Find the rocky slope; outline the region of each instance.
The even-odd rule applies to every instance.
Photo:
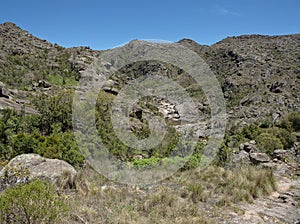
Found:
[[[227,110],[232,123],[251,122],[257,120],[263,120],[267,118],[272,122],[290,111],[295,111],[299,110],[300,101],[299,97],[300,87],[300,35],[296,35],[274,36],[248,35],[237,37],[229,37],[211,46],[203,46],[189,39],[184,39],[178,42],[191,49],[200,55],[211,68],[216,75],[222,88],[227,104]],[[66,49],[60,46],[35,37],[12,23],[8,22],[0,25],[0,80],[10,88],[26,90],[32,92],[36,90],[35,86],[39,86],[39,81],[44,80],[55,86],[76,85],[76,80],[80,79],[80,73],[101,54],[101,51],[95,51],[85,47],[77,47]],[[161,73],[177,73],[179,70],[164,68],[160,65],[147,64],[139,67],[134,71],[146,73],[155,70]],[[199,104],[199,111],[207,109],[207,104]],[[15,98],[25,98],[17,94]],[[5,107],[5,103],[1,103],[2,107]]]
[[[268,118],[272,121],[285,114],[289,111],[294,111],[299,110],[300,103],[299,99],[300,85],[300,66],[299,62],[300,54],[300,34],[295,35],[275,36],[248,35],[237,37],[229,37],[211,46],[201,46],[190,40],[184,39],[178,42],[200,54],[210,66],[217,76],[227,101],[227,108],[229,116],[235,120],[250,122],[250,121]]]

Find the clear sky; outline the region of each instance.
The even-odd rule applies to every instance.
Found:
[[[201,44],[206,44],[210,45],[228,36],[235,36],[243,34],[265,34],[270,35],[300,33],[300,0],[212,0],[208,1],[194,0],[111,0],[102,1],[98,0],[50,0],[2,0],[0,4],[0,23],[11,21],[36,36],[61,45],[65,47],[78,46],[89,46],[94,49],[105,49],[114,47],[134,39],[160,39],[170,41],[177,41],[183,38],[190,38]]]

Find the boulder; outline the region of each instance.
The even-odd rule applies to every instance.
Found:
[[[0,81],[0,97],[3,97],[9,99],[8,90],[7,88],[6,90],[6,87],[4,83]]]
[[[285,158],[287,153],[287,151],[283,149],[278,149],[274,150],[273,154],[274,158],[280,159],[281,160]]]
[[[36,154],[22,154],[12,159],[0,172],[0,190],[2,190],[9,186],[13,186],[19,183],[26,183],[29,181],[36,179],[40,179],[48,181],[53,184],[59,187],[65,187],[60,185],[62,180],[67,177],[69,181],[73,181],[78,172],[74,169],[71,165],[64,161],[56,159],[48,159]]]
[[[269,162],[270,160],[269,156],[265,153],[250,153],[249,156],[250,154],[250,159],[254,164],[263,163]]]
[[[242,150],[240,151],[236,154],[233,155],[233,162],[237,164],[249,164],[250,162],[249,152],[248,154],[246,151]]]
[[[244,143],[239,146],[239,149],[242,151],[243,150],[249,153],[250,152],[257,152],[258,150],[255,145],[257,143],[253,140],[250,141],[245,143]]]

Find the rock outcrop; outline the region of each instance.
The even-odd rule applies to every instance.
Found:
[[[71,165],[64,161],[56,159],[48,159],[36,154],[22,154],[12,159],[0,172],[0,190],[2,190],[9,186],[13,186],[20,183],[26,183],[29,181],[36,179],[40,179],[48,181],[53,184],[59,186],[63,178],[67,177],[71,182],[76,177],[77,172]]]

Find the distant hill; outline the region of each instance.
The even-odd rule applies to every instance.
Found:
[[[245,122],[267,119],[273,120],[291,111],[299,111],[300,103],[299,95],[300,89],[300,34],[293,35],[273,36],[251,35],[245,35],[237,37],[229,37],[211,46],[201,45],[190,39],[183,39],[178,42],[196,52],[207,62],[217,77],[222,88],[227,104],[227,111],[232,121]],[[9,88],[32,92],[32,86],[42,80],[54,86],[64,87],[76,85],[82,71],[101,54],[101,51],[92,50],[88,47],[65,48],[33,36],[12,23],[7,22],[0,25],[0,80]]]

